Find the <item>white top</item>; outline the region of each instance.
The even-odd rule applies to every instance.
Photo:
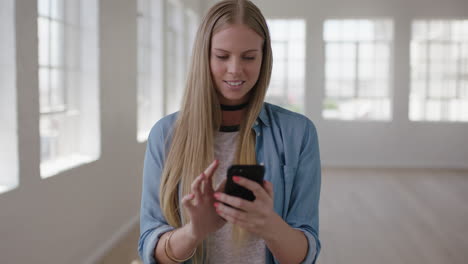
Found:
[[[223,263],[237,264],[235,263],[243,264],[247,263],[252,264],[265,264],[265,252],[266,248],[264,240],[251,234],[250,234],[245,244],[241,245],[240,247],[235,245],[232,236],[232,224],[226,223],[222,228],[208,237],[208,244],[207,253],[208,263],[218,264]],[[215,136],[215,145],[214,152],[215,158],[220,162],[214,176],[215,187],[226,178],[227,170],[233,163],[236,150],[236,145],[239,132],[217,132]]]

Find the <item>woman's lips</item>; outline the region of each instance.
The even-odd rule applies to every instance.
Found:
[[[224,81],[228,87],[229,88],[233,90],[237,90],[240,89],[245,82],[246,81]]]

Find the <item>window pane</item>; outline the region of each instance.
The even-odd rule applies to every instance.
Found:
[[[59,23],[55,21],[51,21],[50,47],[51,55],[51,66],[58,67],[63,67],[64,63],[64,27],[62,23]]]
[[[44,16],[46,17],[50,16],[50,0],[39,0],[38,3],[38,12],[40,16]]]
[[[361,61],[359,64],[359,77],[360,81],[371,81],[375,76],[375,68],[373,63],[371,62],[373,61]]]
[[[99,106],[97,64],[97,1],[38,0],[38,59],[39,63],[38,76],[39,80],[41,159],[41,177],[44,178],[52,176],[62,171],[97,159],[100,153],[99,130]],[[85,101],[86,107],[82,106]]]
[[[304,104],[303,100],[305,76],[305,38],[306,32],[304,20],[293,19],[289,20],[283,19],[268,19],[267,21],[270,31],[272,41],[273,63],[272,75],[269,88],[267,92],[266,101],[279,105],[293,111],[303,112]]]
[[[354,20],[347,20],[346,22],[342,22],[340,26],[340,28],[341,32],[339,40],[342,41],[357,41],[358,39],[358,21]]]
[[[39,86],[40,106],[41,112],[47,112],[50,107],[49,96],[50,90],[50,86],[49,73],[50,73],[49,69],[45,68],[39,68]]]
[[[50,41],[49,21],[48,19],[39,17],[38,22],[38,41],[39,49],[38,47],[39,57],[39,65],[44,65],[42,66],[48,65],[50,64],[49,59],[50,55],[49,51],[50,47],[49,46],[50,44],[49,39]]]
[[[46,161],[52,159],[58,155],[58,139],[60,128],[61,123],[59,117],[49,116],[43,116],[40,121],[41,143],[41,161]]]
[[[341,45],[339,44],[331,43],[326,45],[326,59],[327,61],[331,60],[335,60],[340,59],[341,49]]]
[[[356,57],[356,44],[353,44],[345,43],[340,45],[340,58],[344,60],[355,61]]]
[[[468,40],[458,36],[468,28],[468,20],[420,20],[413,22],[413,28],[411,46],[411,82],[410,119],[416,121],[453,121],[464,122],[468,121],[468,115],[463,112],[468,99],[463,96],[465,82],[468,78],[466,74],[467,70],[466,66],[468,59],[468,55],[465,51],[465,46],[468,45]]]
[[[387,120],[391,118],[389,91],[390,87],[390,55],[392,43],[392,23],[387,20],[329,20],[324,23],[325,58],[326,98],[324,102],[323,116],[327,118],[349,120],[357,119],[378,120]]]
[[[340,65],[340,78],[341,80],[352,81],[350,82],[355,81],[356,77],[355,75],[356,71],[355,67],[356,65],[354,60],[342,60],[341,64]]]
[[[50,93],[51,91],[50,103],[53,108],[58,110],[62,110],[65,106],[65,94],[64,90],[65,90],[64,84],[65,72],[62,70],[55,70],[55,69],[50,71]]]
[[[138,109],[137,140],[141,142],[146,140],[150,130],[154,123],[163,116],[163,108],[162,103],[163,99],[162,84],[162,71],[163,57],[161,39],[163,39],[162,18],[162,2],[159,0],[139,0],[138,5],[139,14],[138,21],[138,90],[137,99]],[[168,57],[173,57],[176,55],[171,55]]]
[[[183,6],[173,2],[169,1],[167,6],[168,10],[168,15],[166,16],[167,22],[166,20],[167,25],[166,32],[168,60],[167,71],[167,79],[168,87],[172,87],[166,90],[167,97],[166,98],[167,106],[166,113],[172,113],[179,110],[185,86],[185,58],[186,50],[184,28],[184,13]]]
[[[376,31],[374,28],[376,25],[372,21],[368,20],[363,20],[359,21],[359,35],[358,39],[362,41],[369,41],[373,40],[378,37],[375,35]]]
[[[66,0],[50,0],[50,6],[51,14],[51,18],[59,20],[64,20],[64,1]]]

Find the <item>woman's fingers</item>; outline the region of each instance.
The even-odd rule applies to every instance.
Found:
[[[215,199],[216,199],[221,202],[225,203],[235,208],[237,208],[244,211],[255,211],[255,207],[253,203],[253,202],[237,197],[228,195],[224,193],[220,192],[216,192],[214,195]]]
[[[244,177],[237,176],[233,176],[233,181],[238,184],[252,191],[256,198],[256,199],[260,199],[264,200],[270,197],[268,193],[266,191],[261,185],[254,181],[248,179]]]
[[[207,195],[208,197],[212,196],[214,192],[213,187],[213,180],[212,180],[214,173],[216,170],[218,166],[219,162],[215,159],[205,170],[202,174],[197,177],[192,183],[191,187],[192,193],[194,193],[197,200],[201,198],[202,198],[203,195]]]
[[[217,168],[219,164],[218,160],[214,160],[208,167],[208,168],[205,169],[204,173],[208,179],[212,177]]]
[[[203,173],[204,175],[205,180],[203,182],[203,193],[208,195],[210,196],[214,193],[213,186],[213,176],[219,164],[220,163],[216,160],[214,160],[205,170]]]
[[[205,179],[204,184],[204,194],[205,194],[211,197],[212,196],[214,192],[213,185],[213,177],[209,177],[208,179]]]
[[[226,216],[230,216],[238,222],[246,222],[248,219],[248,217],[246,213],[242,211],[225,205],[221,203],[216,202],[214,205],[216,208],[216,212],[221,216],[224,218],[226,218]]]
[[[189,194],[183,197],[182,202],[181,202],[187,209],[191,210],[193,207],[192,200],[193,200],[195,196],[192,192],[191,194]]]
[[[201,185],[200,189],[202,194],[206,194],[208,189],[208,182],[205,175],[202,176],[203,179],[201,181],[200,185]]]
[[[201,175],[200,175],[192,182],[191,186],[192,192],[196,195],[194,196],[198,198],[197,199],[202,195],[201,190],[201,182],[204,178],[203,172]]]

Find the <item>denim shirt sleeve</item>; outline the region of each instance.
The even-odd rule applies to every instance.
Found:
[[[138,252],[144,264],[153,264],[157,263],[154,254],[156,245],[163,234],[168,231],[174,228],[168,224],[160,208],[159,189],[165,153],[165,144],[164,135],[161,122],[158,122],[152,129],[148,138],[144,162],[141,205],[140,214],[140,235],[138,245]]]
[[[303,232],[307,238],[308,244],[308,251],[303,263],[316,263],[317,258],[321,248],[321,244],[318,236],[319,224],[319,202],[321,183],[321,167],[317,132],[313,123],[307,118],[306,131],[302,142],[297,169],[293,184],[292,189],[288,213],[285,220],[290,226]]]

